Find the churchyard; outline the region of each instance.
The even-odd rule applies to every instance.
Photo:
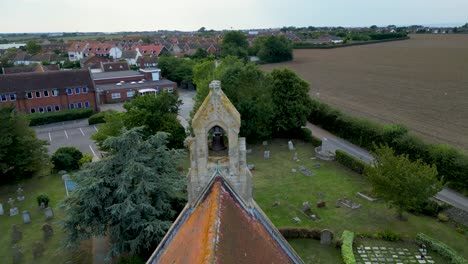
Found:
[[[63,219],[63,214],[60,209],[60,201],[66,197],[64,184],[60,176],[56,174],[24,180],[19,184],[23,190],[23,195],[18,195],[18,184],[0,186],[0,202],[3,206],[4,212],[0,217],[0,260],[9,260],[1,263],[10,263],[13,258],[14,254],[20,254],[13,247],[13,240],[17,240],[17,244],[23,253],[23,260],[19,263],[65,263],[71,260],[80,263],[91,263],[91,243],[84,243],[82,251],[72,253],[61,250],[62,240],[65,235],[62,230],[60,224],[60,220]],[[45,193],[50,198],[49,209],[41,209],[36,199],[37,196]],[[18,214],[10,217],[10,205],[8,202],[10,198],[14,199],[13,207],[18,208]],[[51,208],[54,216],[47,220],[46,212],[50,212]],[[28,210],[29,216],[29,224],[27,217],[24,219],[23,212]],[[24,201],[18,200],[18,196],[24,196]],[[12,225],[16,225],[16,231],[12,230]]]
[[[359,192],[369,193],[371,189],[365,177],[354,173],[333,161],[322,161],[315,158],[314,148],[311,144],[293,140],[295,150],[289,150],[288,140],[274,140],[266,145],[262,143],[246,147],[251,150],[247,157],[248,164],[253,164],[254,199],[277,227],[302,227],[322,229],[330,229],[334,234],[335,240],[341,237],[343,230],[350,230],[356,233],[371,237],[379,232],[388,231],[399,234],[404,241],[414,241],[417,233],[424,233],[447,244],[463,256],[468,259],[468,235],[459,233],[450,224],[439,222],[436,218],[420,215],[406,214],[408,221],[404,222],[397,219],[395,210],[390,208],[382,201],[370,201],[355,194]],[[328,246],[320,245],[319,241],[306,239],[292,239],[291,243],[306,263],[338,263],[337,259],[341,258],[339,250],[334,248],[334,243]],[[355,256],[358,256],[358,244],[367,247],[384,247],[393,248],[397,256],[400,249],[415,255],[419,252],[416,244],[405,242],[390,242],[368,238],[364,239],[355,238]],[[436,263],[444,263],[435,252],[427,252]],[[362,254],[369,254],[369,258],[375,258],[375,253],[367,252]],[[264,158],[265,151],[269,151],[269,159]],[[308,209],[309,213],[304,213],[302,209]],[[363,261],[356,259],[362,264],[368,261]],[[432,263],[430,262],[415,262],[419,263]],[[308,205],[303,204],[308,201]]]

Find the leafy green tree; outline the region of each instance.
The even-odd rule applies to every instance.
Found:
[[[120,136],[108,138],[103,144],[110,150],[110,154],[103,160],[89,164],[74,177],[78,187],[64,202],[66,211],[64,225],[67,235],[65,246],[69,248],[76,248],[81,241],[89,239],[95,236],[109,236],[111,244],[109,256],[115,256],[127,253],[133,255],[145,253],[159,243],[171,225],[177,213],[174,203],[176,199],[176,194],[181,192],[184,187],[184,178],[176,169],[183,155],[181,150],[167,149],[167,133],[159,132],[145,139],[143,128],[134,128],[130,130],[124,130]]]
[[[14,64],[10,61],[8,57],[4,56],[5,57],[0,57],[0,67],[5,68],[9,68],[14,66]]]
[[[293,56],[293,52],[292,45],[291,41],[287,39],[281,35],[276,36],[269,36],[257,38],[254,42],[254,50],[257,50],[257,56],[264,62],[269,62],[267,63],[286,61],[292,60]]]
[[[34,55],[40,52],[42,48],[36,41],[32,40],[31,40],[27,42],[26,46],[26,50],[29,54]]]
[[[56,171],[65,170],[75,170],[79,169],[80,166],[79,161],[83,158],[83,154],[81,151],[74,147],[68,146],[70,147],[62,147],[58,149],[57,150],[52,156],[51,159],[52,164],[53,164]]]
[[[271,72],[272,82],[272,94],[273,108],[275,111],[274,123],[273,124],[275,131],[278,135],[286,135],[286,134],[299,129],[306,124],[307,118],[310,112],[311,99],[308,93],[309,91],[309,84],[301,78],[292,70],[285,68],[283,69],[275,69]]]
[[[49,164],[47,155],[46,142],[37,138],[34,130],[28,126],[28,120],[21,114],[15,111],[14,106],[2,106],[0,110],[0,183],[6,183],[33,176],[39,172]]]
[[[395,156],[393,149],[387,146],[381,146],[375,148],[375,166],[366,168],[365,173],[368,177],[376,194],[397,209],[398,217],[403,220],[403,212],[413,208],[417,208],[440,190],[441,186],[437,178],[437,170],[435,166],[426,165],[420,159],[414,162],[410,161],[408,155]]]
[[[164,55],[159,58],[158,66],[161,70],[161,74],[168,79],[176,82],[180,85],[183,81],[184,82],[192,83],[193,73],[193,68],[195,64],[192,60],[187,59],[183,58],[178,58],[171,55]]]
[[[126,113],[122,112],[109,112],[104,115],[105,124],[99,126],[99,130],[91,136],[91,139],[95,140],[98,147],[102,150],[107,151],[107,150],[103,143],[109,137],[114,137],[119,135],[121,130],[124,128],[124,119]]]
[[[240,31],[230,31],[225,34],[223,38],[223,42],[221,46],[221,57],[231,56],[235,56],[245,61],[246,62],[248,58],[248,50],[249,44],[245,35]]]
[[[204,59],[208,57],[209,55],[206,49],[201,48],[197,48],[195,52],[191,57],[195,59]]]

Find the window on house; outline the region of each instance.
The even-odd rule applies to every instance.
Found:
[[[33,96],[32,92],[27,92],[26,94],[28,99],[32,99],[33,97]]]
[[[80,102],[78,103],[77,104],[77,108],[82,108],[82,103]]]
[[[55,105],[54,108],[55,111],[60,111],[60,106],[59,105]]]
[[[167,92],[172,93],[173,92],[173,88],[171,87],[170,87],[166,89]]]
[[[135,91],[128,91],[127,93],[127,97],[133,97],[135,93]]]
[[[30,108],[30,113],[35,113],[36,111],[36,109],[34,108]]]
[[[35,93],[35,97],[37,98],[41,98],[41,92],[40,91],[36,91]]]
[[[85,108],[89,108],[90,106],[89,102],[87,100],[85,103]]]
[[[52,95],[53,97],[58,96],[58,91],[59,90],[55,89],[53,90],[52,91]]]
[[[44,93],[44,97],[49,97],[49,91],[45,90]]]
[[[119,93],[112,93],[112,99],[117,99],[121,98],[121,94]]]
[[[88,93],[88,88],[87,87],[83,87],[82,90],[82,92],[83,94]]]
[[[16,99],[16,94],[10,94],[10,101],[15,101]]]
[[[75,88],[75,94],[80,94],[80,88]]]
[[[67,94],[70,95],[74,94],[73,93],[73,90],[70,88],[67,89]]]
[[[1,101],[3,102],[7,101],[7,95],[3,94],[1,96]]]
[[[38,107],[38,111],[41,113],[44,113],[44,108],[42,107]]]
[[[74,109],[75,108],[73,103],[69,104],[69,109]]]
[[[52,107],[50,106],[46,106],[46,110],[47,112],[51,112],[52,111]]]

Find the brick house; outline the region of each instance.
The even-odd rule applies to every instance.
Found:
[[[59,71],[33,72],[10,74],[0,75],[0,105],[7,104],[14,104],[16,109],[24,113],[49,112],[55,112],[68,109],[85,108],[91,108],[95,111],[98,110],[94,83],[88,70],[71,70],[69,71]]]

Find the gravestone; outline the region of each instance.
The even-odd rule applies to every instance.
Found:
[[[39,241],[34,243],[32,248],[33,258],[36,259],[42,256],[44,252],[44,244],[41,242]]]
[[[248,166],[247,166],[250,171],[251,169],[251,171],[255,169],[255,168],[254,164],[248,164]]]
[[[291,171],[292,173],[296,173],[296,169],[292,169]]]
[[[22,188],[20,186],[17,190],[17,200],[19,201],[23,201],[25,199],[24,194],[24,192]]]
[[[44,213],[46,217],[46,219],[50,219],[53,218],[54,214],[52,209],[51,207],[47,207],[47,209],[46,207]]]
[[[3,215],[4,213],[3,205],[0,203],[0,215]]]
[[[14,216],[18,215],[19,212],[17,207],[15,207],[14,202],[15,204],[15,200],[14,199],[10,197],[8,201],[8,203],[10,206],[10,216]]]
[[[46,208],[45,204],[46,203],[42,202],[40,204],[40,209],[42,210]]]
[[[13,244],[14,244],[21,240],[23,235],[16,224],[13,224],[11,228],[12,228],[11,239]]]
[[[325,201],[321,201],[316,203],[317,207],[318,208],[322,208],[326,207],[326,202]]]
[[[65,182],[69,180],[69,175],[67,174],[63,174],[62,176],[62,180]]]
[[[13,263],[20,263],[22,261],[24,254],[23,248],[19,245],[15,244],[12,247],[12,251]]]
[[[312,212],[311,211],[310,207],[309,202],[303,202],[302,207],[302,212],[306,214],[307,215],[308,215]]]
[[[41,230],[42,230],[44,234],[44,238],[47,239],[52,236],[54,232],[52,226],[46,223],[47,224],[43,224]]]
[[[264,151],[264,159],[269,159],[270,157],[270,151]]]
[[[292,141],[288,141],[288,147],[290,151],[294,150],[294,146]]]
[[[294,217],[293,220],[295,223],[300,223],[301,221],[299,217]]]
[[[268,141],[263,141],[262,145],[263,143],[263,146],[267,146],[268,145]]]
[[[312,167],[315,169],[320,168],[321,167],[320,163],[315,163],[315,165],[314,163]]]
[[[11,208],[10,211],[10,216],[15,216],[19,214],[19,212],[18,208],[14,207],[16,208]]]
[[[26,224],[30,223],[31,221],[31,217],[30,213],[26,210],[24,210],[22,214],[23,223]]]
[[[300,166],[299,169],[304,175],[309,176],[314,176],[314,174],[305,168],[306,167]]]
[[[296,151],[293,157],[294,162],[295,161],[299,161],[297,152]]]
[[[333,233],[327,229],[323,229],[325,230],[322,230],[320,238],[320,244],[325,245],[330,245],[332,241],[333,237]]]

